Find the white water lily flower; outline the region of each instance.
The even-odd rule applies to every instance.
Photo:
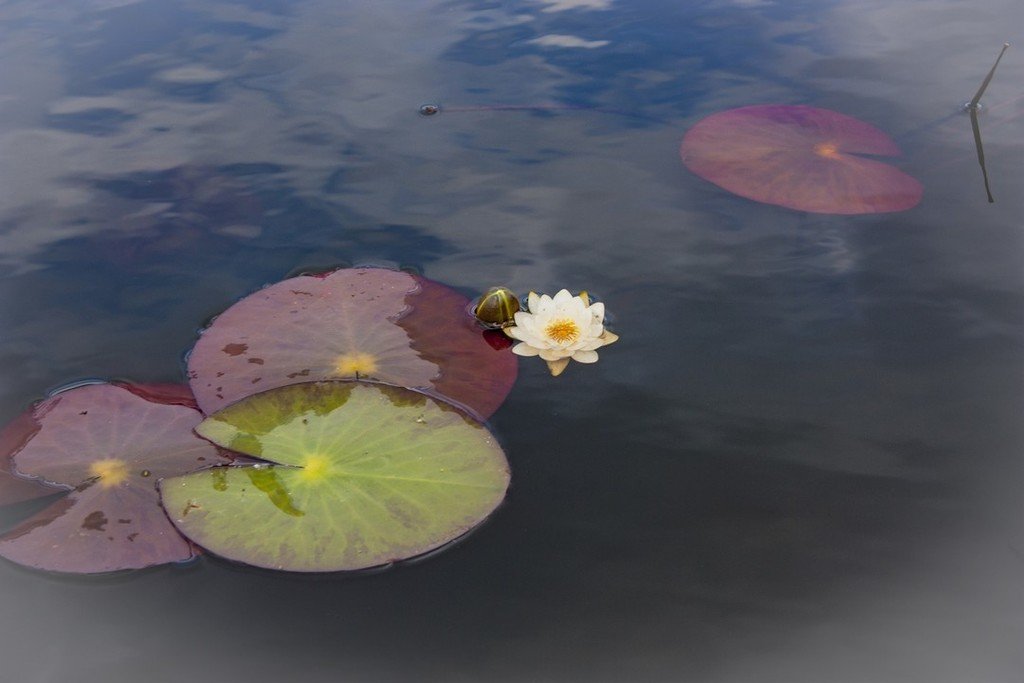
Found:
[[[616,335],[604,329],[604,305],[600,302],[591,304],[586,292],[574,297],[565,288],[552,297],[531,292],[528,299],[528,312],[520,311],[514,314],[515,326],[506,328],[506,334],[519,341],[511,351],[522,356],[537,356],[546,361],[552,374],[556,376],[564,370],[570,359],[585,363],[593,363],[599,359],[596,349],[619,339]]]

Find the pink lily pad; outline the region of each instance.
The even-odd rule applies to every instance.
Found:
[[[194,554],[193,546],[176,531],[160,504],[157,483],[163,477],[183,474],[205,466],[229,462],[214,445],[196,436],[192,430],[203,418],[198,411],[181,403],[186,397],[180,390],[125,386],[114,384],[92,384],[69,389],[37,404],[30,414],[37,428],[12,456],[16,472],[69,492],[0,538],[0,556],[27,566],[60,572],[95,573],[143,567],[190,559]]]
[[[695,174],[729,191],[752,200],[810,212],[837,214],[860,214],[901,211],[918,205],[924,190],[917,180],[889,164],[859,155],[894,157],[901,153],[894,141],[882,131],[867,123],[833,111],[800,105],[759,105],[739,108],[716,113],[701,120],[686,133],[680,148],[683,163]]]
[[[201,410],[208,415],[254,393],[292,384],[331,379],[369,379],[423,391],[456,403],[484,418],[493,414],[513,386],[517,371],[515,357],[491,348],[467,311],[469,300],[441,284],[407,273],[377,268],[351,268],[320,275],[301,275],[266,287],[228,308],[203,332],[188,358],[188,378]]]

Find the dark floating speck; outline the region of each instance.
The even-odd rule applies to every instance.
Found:
[[[439,105],[433,104],[423,104],[419,109],[419,113],[423,116],[432,116],[440,112],[440,108]]]

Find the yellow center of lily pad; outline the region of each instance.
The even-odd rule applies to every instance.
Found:
[[[559,344],[567,344],[575,342],[580,337],[580,329],[572,319],[561,319],[553,321],[545,328],[544,332],[547,338]]]
[[[352,352],[341,355],[335,363],[335,368],[339,374],[344,375],[367,376],[376,372],[378,368],[376,359],[374,355],[362,352]]]
[[[124,482],[128,476],[128,472],[126,464],[123,460],[111,458],[94,461],[90,466],[90,475],[98,478],[100,485],[107,488],[116,486]]]
[[[814,146],[814,152],[818,155],[827,158],[835,158],[839,156],[839,152],[837,146],[832,143],[820,143]]]
[[[317,454],[311,454],[306,457],[302,464],[303,469],[298,475],[301,480],[308,483],[317,483],[323,481],[329,474],[331,470],[331,463],[329,458],[323,455]]]

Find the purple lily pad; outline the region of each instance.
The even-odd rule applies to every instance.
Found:
[[[898,156],[901,151],[889,136],[870,124],[834,111],[799,105],[760,105],[727,110],[704,118],[687,131],[680,148],[683,163],[695,174],[729,191],[752,200],[804,211],[833,214],[860,214],[902,211],[918,205],[924,190],[918,181],[893,166],[861,155]]]
[[[467,311],[469,300],[441,284],[407,273],[377,268],[351,268],[316,276],[298,276],[266,287],[228,308],[203,332],[188,358],[189,381],[201,409],[208,415],[254,393],[297,383],[333,379],[372,379],[433,394],[453,402],[484,418],[493,414],[513,386],[517,371],[515,356],[492,349]]]
[[[144,567],[192,558],[194,547],[176,531],[160,504],[157,483],[163,477],[183,474],[205,466],[230,462],[216,447],[192,433],[203,416],[187,404],[187,396],[179,389],[95,383],[63,391],[37,404],[30,414],[37,426],[13,456],[15,471],[69,492],[0,538],[0,556],[27,566],[60,572],[94,573]]]

